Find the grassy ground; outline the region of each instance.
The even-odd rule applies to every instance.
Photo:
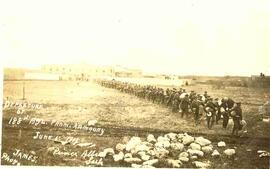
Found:
[[[213,134],[229,134],[230,131],[221,129],[221,125],[214,126],[213,130],[208,130],[203,122],[200,126],[195,127],[191,118],[181,119],[179,114],[173,113],[169,109],[135,97],[127,94],[121,93],[115,90],[104,88],[90,82],[78,82],[50,81],[25,81],[25,96],[28,101],[38,103],[43,105],[43,109],[27,113],[32,117],[36,117],[41,118],[47,121],[56,120],[66,122],[76,122],[85,123],[89,120],[97,120],[99,125],[104,126],[109,125],[146,128],[168,130],[197,132]],[[19,132],[20,126],[11,126],[7,124],[8,118],[14,115],[15,111],[4,110],[3,114],[3,135],[2,152],[12,153],[15,147],[26,150],[33,150],[40,156],[37,164],[33,164],[26,161],[21,163],[28,165],[83,165],[83,161],[60,157],[56,158],[46,152],[48,148],[56,145],[51,141],[42,141],[32,140],[35,131],[43,131],[43,128],[31,128],[27,130],[28,124],[25,129],[21,129],[21,133]],[[244,117],[248,123],[248,136],[270,136],[270,129],[269,124],[260,122],[257,117],[258,106],[269,100],[270,92],[256,89],[240,88],[228,88],[220,90],[214,90],[209,86],[188,86],[187,89],[203,93],[206,89],[210,95],[217,97],[231,97],[238,101],[243,101]],[[256,153],[257,149],[265,149],[269,151],[270,147],[265,145],[259,145],[254,141],[250,140],[244,145],[238,145],[238,152],[241,160],[231,161],[224,159],[226,164],[225,166],[217,166],[223,168],[229,168],[228,164],[238,167],[244,164],[254,166],[259,165],[261,169],[266,166],[268,161],[264,159],[259,159]],[[97,151],[107,147],[112,147],[125,139],[125,135],[119,136],[112,136],[108,135],[103,137],[95,136],[88,134],[69,131],[50,128],[45,132],[63,135],[69,134],[77,137],[86,142],[95,142]],[[9,100],[16,100],[22,98],[22,81],[4,81],[4,98],[9,98]],[[63,146],[59,145],[62,149],[66,148],[71,151],[77,151],[82,152],[84,149]],[[248,162],[244,163],[250,159],[257,159]],[[252,152],[245,151],[251,148]],[[104,165],[111,166],[110,162]],[[4,164],[8,164],[3,161]]]

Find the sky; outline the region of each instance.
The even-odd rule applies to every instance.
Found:
[[[236,1],[200,0],[110,0],[22,0],[0,0],[0,56],[4,67],[22,67],[37,68],[44,64],[57,64],[86,63],[100,65],[120,65],[132,68],[139,68],[146,72],[165,73],[183,75],[247,75],[263,73],[270,75],[270,0],[240,0]]]

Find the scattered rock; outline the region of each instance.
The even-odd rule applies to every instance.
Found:
[[[201,146],[199,144],[195,143],[191,143],[190,146],[191,149],[194,150],[201,150]]]
[[[206,168],[211,166],[209,165],[211,164],[202,162],[196,161],[193,162],[193,163],[196,167],[201,168]]]
[[[186,152],[183,152],[179,154],[179,158],[182,157],[188,157],[190,155]]]
[[[165,138],[166,137],[168,138],[172,141],[177,139],[177,134],[175,133],[167,133],[169,134],[165,134]]]
[[[154,136],[155,135],[149,134],[147,137],[147,141],[150,143],[155,143],[157,141]]]
[[[218,142],[218,145],[216,146],[221,147],[225,147],[226,145],[226,143],[222,141]]]
[[[180,157],[179,160],[183,162],[188,162],[189,160],[189,158],[185,157]]]
[[[132,154],[130,153],[128,153],[124,155],[124,158],[132,158]]]
[[[158,163],[158,159],[152,159],[154,160],[150,160],[143,162],[143,165],[148,165],[152,166],[157,163]]]
[[[267,152],[268,151],[262,150],[258,150],[257,153],[260,153],[258,154],[263,153]]]
[[[264,152],[259,155],[260,159],[262,157],[270,157],[270,153],[268,152]]]
[[[156,168],[154,166],[146,165],[142,165],[141,168]]]
[[[174,150],[176,150],[183,151],[184,147],[185,146],[181,143],[173,143],[169,145],[171,146],[170,147]]]
[[[194,137],[190,136],[189,135],[185,133],[185,134],[182,139],[182,143],[185,145],[189,145],[190,143],[194,142]]]
[[[213,147],[211,146],[205,146],[200,149],[205,153],[211,153],[213,151]]]
[[[195,143],[197,143],[202,146],[206,146],[211,144],[211,141],[202,137],[198,137],[195,139]]]
[[[189,158],[193,160],[195,160],[199,158],[195,155],[194,155]]]
[[[188,149],[187,151],[191,156],[196,155],[202,157],[203,157],[204,153],[202,151],[198,150],[196,150]]]
[[[116,150],[119,151],[119,152],[124,150],[126,146],[124,144],[118,143],[116,146]]]
[[[141,168],[143,166],[141,165],[135,164],[131,164],[131,167],[134,168]]]
[[[170,141],[170,139],[166,137],[159,136],[157,140],[157,142],[159,142]]]
[[[220,153],[216,150],[214,150],[212,154],[211,155],[211,156],[216,157],[220,156]]]
[[[147,146],[143,144],[140,144],[136,145],[136,146],[134,150],[135,150],[135,154],[136,153],[140,151],[146,151],[150,150],[150,147]]]
[[[139,152],[138,155],[140,155],[141,159],[144,161],[146,161],[150,159],[150,156],[148,154],[147,156],[145,152]]]
[[[169,151],[163,148],[156,148],[154,149],[155,155],[157,158],[162,158],[166,157],[169,153]]]
[[[141,139],[138,137],[132,137],[128,142],[126,145],[125,149],[128,151],[130,151],[136,147],[137,145],[141,143]]]
[[[236,154],[235,149],[227,149],[223,152],[228,156],[231,156],[235,154],[235,152]]]
[[[169,148],[170,146],[170,142],[167,140],[163,140],[165,141],[159,141],[155,143],[155,147],[162,148]]]
[[[167,161],[168,165],[172,167],[173,168],[180,168],[182,164],[183,163],[179,160],[168,159]]]
[[[98,120],[90,120],[87,122],[87,126],[92,126],[96,125],[97,121]]]
[[[138,163],[142,162],[142,160],[138,158],[125,158],[124,161],[128,163]]]
[[[117,154],[113,155],[113,158],[115,162],[120,161],[124,159],[124,153],[123,152],[119,152],[119,154]]]

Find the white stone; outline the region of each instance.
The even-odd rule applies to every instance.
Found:
[[[87,126],[92,126],[97,125],[95,124],[99,121],[95,120],[90,120],[87,122]]]
[[[135,164],[131,164],[131,167],[134,168],[141,168],[143,166],[141,165]]]
[[[125,158],[124,161],[128,163],[138,163],[142,162],[142,160],[138,158]]]
[[[225,147],[226,145],[226,143],[222,141],[218,142],[218,145],[216,146],[221,147]]]
[[[175,133],[169,133],[164,136],[168,138],[172,141],[173,140],[175,140],[177,139],[177,134]]]
[[[182,162],[180,160],[168,159],[167,162],[171,167],[176,168],[180,168],[182,164]]]
[[[213,150],[212,146],[205,146],[200,149],[205,153],[211,153]]]
[[[185,146],[181,143],[171,143],[170,146],[173,150],[176,150],[183,151],[184,147]]]
[[[182,157],[188,157],[190,155],[186,152],[183,152],[179,154],[179,158]]]
[[[156,168],[154,166],[146,165],[142,165],[141,168]]]
[[[202,137],[198,137],[195,139],[195,143],[197,143],[201,145],[202,146],[206,146],[211,144],[211,141]]]
[[[188,162],[189,160],[189,158],[185,157],[180,157],[179,160],[183,162]]]
[[[215,157],[220,156],[220,153],[216,150],[214,150],[211,156]]]
[[[228,156],[231,156],[235,154],[235,152],[236,154],[235,149],[227,149],[223,152]]]
[[[150,160],[143,162],[143,165],[148,165],[152,166],[157,163],[158,163],[158,159],[152,159],[154,160]]]
[[[115,162],[122,160],[123,160],[124,156],[124,153],[123,152],[119,152],[119,154],[117,154],[113,155],[113,158]]]
[[[138,137],[132,137],[128,142],[126,145],[125,149],[128,151],[130,151],[136,147],[137,145],[141,143],[141,139]]]
[[[199,158],[195,155],[194,155],[189,158],[193,160],[195,160]]]
[[[124,158],[132,158],[132,154],[130,153],[126,153],[124,156]]]
[[[191,149],[194,150],[201,150],[201,146],[199,144],[195,143],[191,143],[190,146]]]
[[[142,155],[141,158],[143,161],[146,161],[150,159],[150,156],[145,154],[146,155]]]
[[[119,151],[119,152],[124,150],[126,146],[124,144],[118,143],[116,146],[116,150]]]
[[[157,142],[170,141],[170,139],[166,137],[159,136],[157,139]]]
[[[196,150],[188,149],[187,151],[191,156],[196,155],[202,157],[204,156],[204,153],[202,151],[198,150]]]
[[[205,168],[210,167],[210,164],[209,163],[205,163],[197,161],[194,161],[193,164],[198,168]]]
[[[185,145],[189,145],[190,143],[194,142],[194,137],[190,136],[186,134],[182,139],[182,143]]]
[[[169,148],[170,146],[170,142],[167,140],[162,140],[164,141],[159,141],[155,143],[155,147],[162,148]]]
[[[153,166],[152,166],[144,165],[140,168],[157,168]]]
[[[182,133],[178,133],[180,134],[177,134],[177,138],[180,140],[182,140],[182,138],[186,135]]]
[[[150,143],[155,143],[157,141],[154,136],[155,135],[149,134],[147,137],[147,141]]]
[[[167,156],[169,153],[169,151],[163,148],[155,148],[155,150],[154,148],[155,156],[159,158],[163,158]]]
[[[140,151],[146,151],[150,150],[150,147],[147,146],[143,144],[139,144],[137,145],[136,145],[135,149],[135,153],[139,152]]]

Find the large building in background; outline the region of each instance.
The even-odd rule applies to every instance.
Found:
[[[85,64],[50,64],[44,65],[40,68],[42,69],[31,70],[20,68],[8,68],[4,69],[4,79],[7,80],[86,80],[86,81],[92,78],[103,77],[141,77],[142,75],[142,71],[138,69],[131,69],[123,67],[118,65],[114,66],[99,66],[87,64],[83,63]]]

